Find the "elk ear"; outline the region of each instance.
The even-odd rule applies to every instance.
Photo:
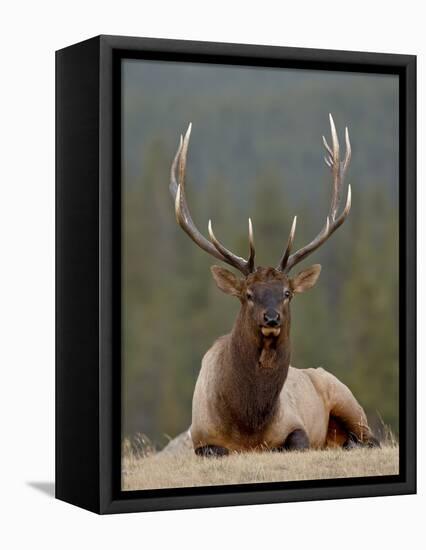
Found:
[[[301,293],[313,287],[316,283],[319,277],[321,270],[321,264],[315,264],[296,275],[295,277],[290,280],[290,285],[294,293]]]
[[[213,265],[211,269],[212,274],[218,288],[224,292],[224,293],[239,297],[241,296],[242,286],[242,280],[237,277],[230,271],[226,269],[219,266]]]

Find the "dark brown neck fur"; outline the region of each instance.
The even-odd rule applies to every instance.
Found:
[[[280,335],[276,338],[267,338],[263,337],[258,327],[252,326],[246,308],[242,307],[236,320],[232,331],[228,337],[223,352],[223,371],[221,375],[221,388],[217,405],[225,422],[229,424],[229,429],[236,429],[245,434],[254,434],[261,433],[262,429],[266,428],[276,412],[279,396],[287,376],[290,360],[290,343],[289,339],[290,319],[281,329]]]

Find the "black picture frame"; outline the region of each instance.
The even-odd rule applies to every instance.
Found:
[[[155,510],[405,494],[416,493],[416,56],[405,55],[322,50],[110,36],[99,36],[56,52],[56,498],[101,514]],[[395,74],[399,76],[400,156],[399,183],[400,251],[400,473],[396,476],[170,489],[122,492],[120,486],[120,312],[121,308],[120,291],[120,60],[129,57],[147,59],[374,73]]]

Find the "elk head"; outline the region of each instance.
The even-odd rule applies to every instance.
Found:
[[[198,246],[215,258],[238,270],[243,274],[242,279],[223,267],[215,266],[211,268],[216,284],[223,292],[237,297],[242,302],[242,313],[248,323],[266,338],[279,338],[283,328],[288,335],[290,319],[290,301],[294,295],[305,291],[314,286],[320,274],[321,266],[316,264],[304,270],[294,277],[289,276],[290,270],[320,247],[343,223],[348,216],[351,206],[351,186],[348,186],[346,203],[342,212],[338,214],[341,198],[343,183],[351,157],[351,150],[348,129],[345,129],[346,154],[343,161],[340,160],[340,148],[337,134],[332,116],[329,114],[332,142],[331,148],[323,135],[323,143],[326,150],[325,162],[331,170],[333,182],[330,209],[323,228],[311,242],[293,253],[292,251],[296,228],[297,217],[294,217],[286,247],[279,263],[276,267],[255,267],[255,252],[252,223],[249,217],[249,258],[245,259],[236,255],[227,249],[216,237],[213,231],[211,219],[208,223],[209,240],[202,235],[193,222],[186,199],[185,186],[186,161],[191,128],[190,124],[184,138],[182,135],[171,169],[170,191],[174,200],[176,217],[178,224]]]

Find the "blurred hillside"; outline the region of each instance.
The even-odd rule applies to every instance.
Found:
[[[213,220],[216,234],[232,251],[247,255],[247,216],[253,219],[258,263],[275,265],[285,244],[293,215],[299,215],[295,247],[301,247],[318,233],[327,215],[332,181],[324,162],[321,135],[329,136],[328,113],[332,112],[341,140],[346,123],[349,127],[353,154],[348,180],[352,185],[352,211],[346,223],[326,244],[299,268],[319,261],[324,267],[316,288],[292,302],[292,364],[296,367],[324,366],[348,384],[375,424],[379,416],[397,432],[398,408],[398,83],[394,76],[163,63],[128,60],[123,67],[123,436],[142,431],[160,445],[165,443],[164,433],[173,436],[190,424],[192,393],[202,356],[216,338],[230,329],[239,306],[237,301],[220,293],[213,284],[209,268],[215,261],[197,248],[176,224],[168,186],[170,165],[181,133],[192,120],[193,128],[188,161],[188,199],[195,222],[206,235],[208,218]]]

